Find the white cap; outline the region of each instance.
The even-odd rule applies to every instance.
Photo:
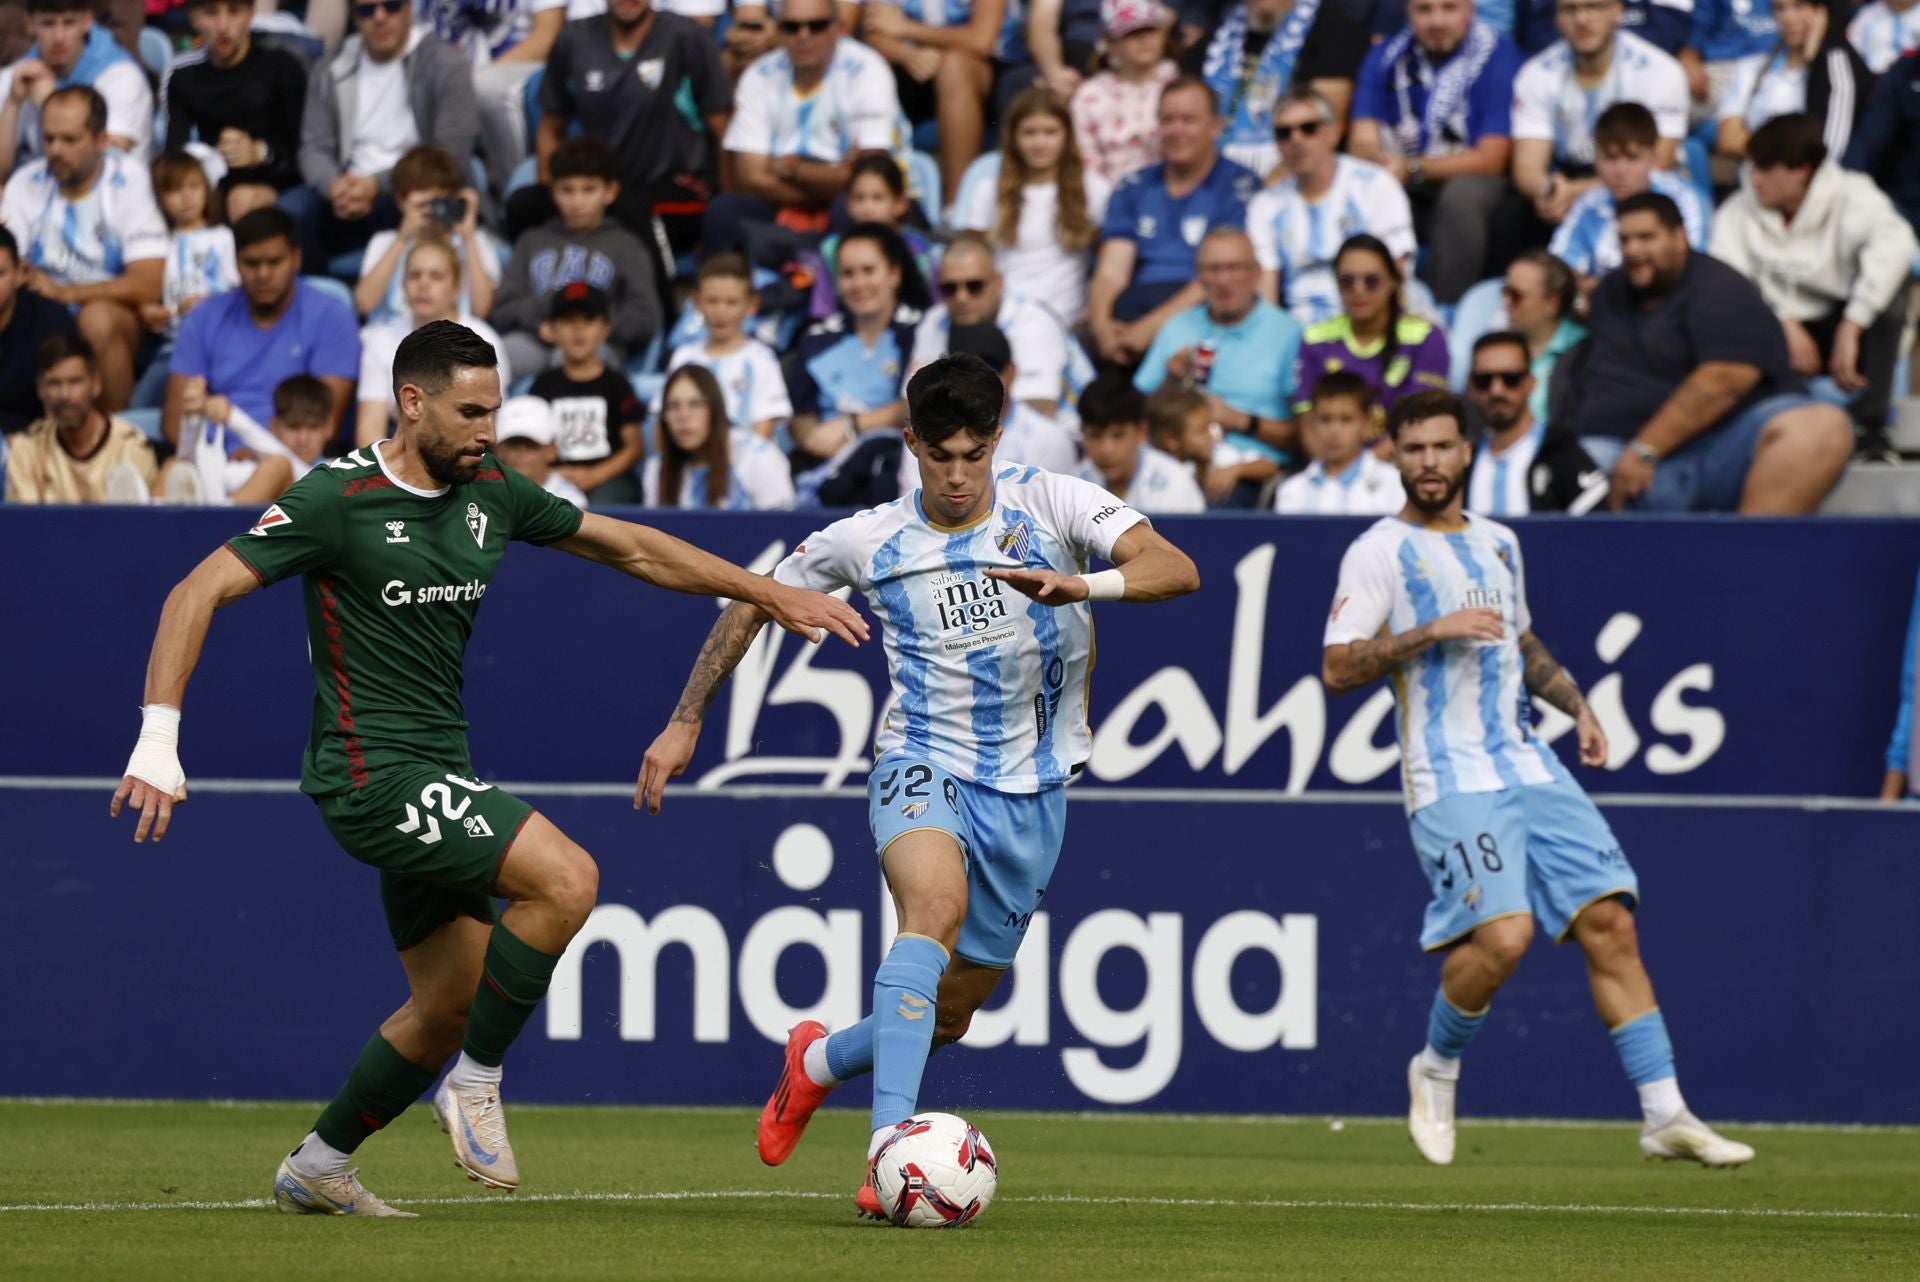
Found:
[[[525,439],[541,445],[552,445],[556,438],[549,404],[544,398],[528,395],[507,398],[496,415],[495,440],[502,441],[517,438]]]

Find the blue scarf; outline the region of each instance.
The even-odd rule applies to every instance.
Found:
[[[1449,153],[1468,147],[1467,97],[1496,49],[1499,37],[1489,25],[1475,20],[1465,40],[1436,71],[1425,49],[1414,44],[1411,29],[1404,30],[1389,42],[1381,57],[1392,70],[1393,86],[1400,114],[1391,131],[1396,153],[1408,157]],[[1416,84],[1425,92],[1422,110],[1415,112],[1412,91]]]
[[[1271,145],[1274,102],[1290,87],[1295,62],[1320,9],[1322,0],[1298,0],[1268,41],[1251,75],[1243,73],[1249,7],[1241,2],[1229,14],[1208,45],[1201,75],[1218,96],[1228,124],[1222,142]]]
[[[56,88],[62,89],[75,85],[94,85],[100,75],[116,63],[133,60],[103,25],[97,21],[90,30],[86,43],[70,74],[56,79]],[[28,50],[26,57],[37,60],[42,57],[37,40]]]

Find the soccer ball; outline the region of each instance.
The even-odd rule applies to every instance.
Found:
[[[899,1123],[884,1141],[875,1158],[873,1172],[877,1197],[893,1226],[907,1228],[955,1228],[970,1225],[984,1213],[997,1190],[996,1160],[984,1136],[963,1118],[945,1113],[922,1113]]]

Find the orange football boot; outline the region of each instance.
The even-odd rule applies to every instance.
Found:
[[[808,1047],[828,1032],[820,1022],[808,1020],[790,1029],[786,1050],[784,1070],[758,1121],[756,1145],[761,1160],[770,1167],[781,1164],[792,1154],[813,1114],[832,1088],[814,1084],[804,1068],[804,1057]]]

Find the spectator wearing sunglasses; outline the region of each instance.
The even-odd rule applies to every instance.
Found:
[[[757,59],[741,76],[735,90],[735,111],[723,140],[733,166],[731,190],[710,205],[703,237],[703,250],[709,254],[741,248],[746,222],[777,222],[801,232],[825,231],[828,209],[848,191],[855,159],[873,152],[905,160],[908,131],[889,66],[879,54],[844,33],[833,0],[784,0],[777,14],[782,47]]]
[[[1404,273],[1411,268],[1417,248],[1407,193],[1389,171],[1376,163],[1339,153],[1340,130],[1331,105],[1315,89],[1293,89],[1275,110],[1273,131],[1288,173],[1280,182],[1257,193],[1248,205],[1247,226],[1260,266],[1259,292],[1270,302],[1281,304],[1305,327],[1339,316],[1343,308],[1334,277],[1333,260],[1347,237],[1369,233],[1389,246]]]
[[[1421,241],[1431,249],[1423,272],[1439,303],[1453,303],[1485,273],[1489,221],[1504,191],[1511,149],[1512,87],[1523,58],[1509,40],[1477,17],[1473,0],[1406,0],[1407,28],[1370,52],[1357,78],[1349,147],[1354,156],[1385,166],[1408,192]]]
[[[362,0],[352,6],[356,30],[331,60],[315,67],[308,79],[299,162],[305,186],[285,192],[280,202],[297,220],[305,259],[318,268],[336,254],[364,247],[375,231],[397,228],[401,214],[391,192],[391,170],[400,157],[420,143],[433,143],[450,152],[463,169],[473,154],[479,124],[470,67],[462,56],[431,30],[415,26],[408,0]]]
[[[1386,414],[1399,397],[1423,390],[1445,390],[1450,357],[1441,327],[1423,318],[1407,314],[1402,300],[1403,274],[1389,247],[1376,238],[1362,233],[1347,240],[1335,260],[1335,276],[1344,309],[1342,315],[1306,329],[1296,381],[1296,412],[1309,413],[1316,385],[1323,375],[1339,369],[1351,370],[1366,380],[1374,395],[1377,429],[1384,428]]]
[[[1058,414],[1067,381],[1067,335],[1046,306],[1007,291],[990,243],[980,232],[964,232],[955,238],[941,259],[936,282],[942,300],[927,312],[915,331],[907,377],[950,352],[949,336],[956,327],[992,324],[1005,334],[1019,361],[1011,395],[1048,418]]]
[[[1524,336],[1508,329],[1483,335],[1474,345],[1467,397],[1486,429],[1486,437],[1475,450],[1468,486],[1467,508],[1474,512],[1502,519],[1546,510],[1586,514],[1607,497],[1608,480],[1569,429],[1552,427],[1534,416],[1528,404],[1533,387],[1530,348]]]
[[[1508,328],[1521,334],[1529,345],[1534,386],[1530,396],[1530,410],[1537,420],[1552,421],[1556,416],[1551,409],[1554,370],[1563,355],[1575,348],[1586,336],[1587,331],[1574,314],[1579,296],[1579,280],[1567,264],[1542,249],[1524,251],[1508,268],[1501,292]]]

